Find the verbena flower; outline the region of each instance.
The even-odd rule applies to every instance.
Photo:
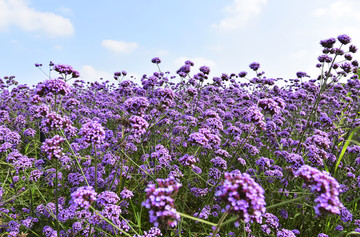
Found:
[[[82,127],[79,132],[80,133],[78,134],[83,136],[82,140],[85,142],[92,144],[92,143],[96,144],[100,144],[104,142],[105,136],[105,131],[103,127],[99,122],[95,121],[91,121],[82,125]]]
[[[314,192],[317,196],[314,201],[315,201],[316,205],[314,208],[317,215],[333,213],[334,214],[340,214],[340,210],[343,206],[339,199],[339,183],[325,171],[320,171],[317,169],[307,165],[304,165],[295,172],[295,176],[301,177],[304,181],[305,185],[309,188],[311,192]]]
[[[120,200],[119,196],[115,193],[111,191],[106,191],[99,193],[97,197],[96,201],[99,205],[104,206],[110,204],[116,204]]]
[[[256,71],[260,68],[260,64],[256,62],[254,62],[249,65],[249,66],[252,70]]]
[[[36,93],[37,95],[41,96],[45,96],[50,93],[62,95],[65,95],[69,93],[70,92],[70,88],[66,83],[66,82],[60,79],[50,79],[52,80],[47,80],[37,86]]]
[[[72,204],[76,207],[78,207],[88,209],[92,203],[92,202],[96,201],[97,197],[97,194],[92,186],[82,186],[84,187],[79,187],[75,192],[71,193]]]
[[[129,120],[129,121],[131,128],[131,133],[132,133],[134,137],[139,138],[144,134],[146,133],[146,130],[149,126],[148,122],[146,120],[139,116],[133,115]]]
[[[160,58],[156,57],[154,57],[151,61],[151,62],[156,64],[160,64],[161,62]]]
[[[143,97],[131,97],[124,102],[124,106],[127,112],[131,114],[142,116],[143,116],[149,105],[149,102],[147,98]]]
[[[180,219],[180,215],[176,211],[174,207],[174,201],[173,197],[175,196],[179,189],[182,185],[176,182],[173,177],[171,177],[164,179],[156,179],[159,187],[155,184],[148,184],[145,190],[147,199],[141,205],[149,209],[150,223],[153,223],[157,227],[161,225],[175,227]]]
[[[250,221],[254,221],[261,224],[262,216],[266,210],[265,205],[266,205],[265,201],[264,190],[260,185],[256,183],[250,175],[245,173],[241,173],[237,170],[224,174],[225,180],[221,182],[220,190],[216,192],[216,196],[218,197],[226,204],[225,211],[238,215],[245,223],[249,223]]]
[[[296,237],[296,235],[290,230],[284,229],[282,229],[278,231],[276,235],[278,237]]]
[[[58,135],[55,135],[54,137],[50,139],[46,139],[42,146],[41,147],[42,151],[46,153],[49,160],[50,159],[61,159],[59,158],[63,155],[62,151],[63,149],[61,146],[62,144],[65,140],[66,139]]]
[[[351,39],[348,35],[344,34],[343,35],[339,35],[337,39],[343,44],[345,45],[351,42]]]

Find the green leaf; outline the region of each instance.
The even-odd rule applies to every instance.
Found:
[[[268,210],[273,208],[277,207],[290,203],[303,199],[309,196],[310,195],[306,195],[293,199],[288,200],[272,205],[265,208],[268,209]]]
[[[353,232],[349,232],[346,236],[346,237],[350,235],[359,236],[360,236],[360,232],[351,231]]]
[[[354,129],[350,135],[343,148],[342,149],[341,153],[335,166],[334,173],[335,173],[344,155],[346,151],[348,146],[349,146],[351,140],[354,135],[360,128],[360,127],[358,127]]]

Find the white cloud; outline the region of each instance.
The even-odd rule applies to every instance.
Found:
[[[360,25],[360,15],[358,11],[360,7],[360,2],[356,0],[347,0],[345,1],[341,0],[333,3],[326,7],[319,8],[312,12],[313,16],[319,20],[325,19],[324,20],[330,27],[320,27],[317,31],[326,37],[336,37],[341,34],[345,34],[349,35],[354,43],[360,41],[360,33],[358,29],[358,25]]]
[[[84,65],[79,71],[80,75],[80,78],[84,80],[86,82],[91,82],[100,81],[100,78],[102,78],[105,80],[109,80],[110,82],[113,78],[113,74],[103,71],[96,70],[93,66],[88,65]]]
[[[188,60],[192,61],[194,63],[194,67],[196,68],[200,68],[202,66],[207,66],[211,68],[215,66],[215,62],[209,59],[202,57],[186,58],[188,57],[180,57],[174,60],[175,67],[176,65],[178,69],[180,67],[185,64],[183,63]]]
[[[60,8],[56,9],[64,15],[71,16],[73,15],[73,13],[72,9],[64,7],[58,7]]]
[[[102,42],[102,46],[112,51],[114,51],[120,53],[130,53],[135,50],[138,46],[138,44],[134,42],[129,42],[110,40],[103,40]]]
[[[27,2],[24,0],[0,0],[0,30],[5,30],[9,27],[15,25],[26,31],[33,32],[38,32],[52,38],[56,37],[71,36],[74,32],[74,28],[70,20],[59,15],[49,12],[42,12],[35,9],[29,7]]]
[[[217,24],[215,24],[212,26],[221,30],[231,30],[243,27],[247,24],[249,20],[261,13],[262,9],[266,4],[268,0],[235,0],[232,4],[225,7],[224,11],[228,17],[224,18]]]
[[[313,13],[314,16],[330,18],[344,19],[344,17],[347,18],[355,18],[360,19],[360,17],[357,10],[358,8],[354,7],[358,4],[357,3],[352,1],[344,1],[340,0],[333,3],[330,6],[316,9]]]

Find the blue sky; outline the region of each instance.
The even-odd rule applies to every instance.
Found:
[[[131,1],[109,0],[98,1],[82,0],[0,0],[0,77],[15,75],[19,83],[35,84],[47,78],[33,64],[42,63],[45,71],[49,62],[71,65],[80,72],[81,78],[86,81],[94,81],[101,77],[113,81],[113,72],[125,70],[139,79],[144,74],[150,74],[158,69],[151,61],[153,57],[160,57],[163,62],[159,65],[163,71],[175,72],[188,59],[196,63],[192,71],[197,73],[199,66],[208,65],[211,69],[211,76],[218,76],[222,73],[238,73],[245,70],[249,71],[248,65],[254,61],[259,62],[267,77],[294,78],[297,71],[305,71],[313,77],[317,76],[318,71],[315,67],[317,56],[321,54],[320,40],[347,33],[352,39],[352,43],[360,47],[360,0],[244,0],[200,1],[184,0],[180,1],[158,0],[135,0]]]

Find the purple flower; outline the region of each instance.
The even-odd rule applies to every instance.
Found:
[[[345,207],[341,209],[340,212],[340,217],[342,221],[348,223],[352,221],[353,217],[353,216],[349,210]]]
[[[143,97],[130,97],[132,98],[128,98],[124,103],[124,106],[127,112],[136,115],[143,116],[145,112],[149,105],[149,102],[147,98]]]
[[[279,115],[282,109],[275,100],[274,100],[270,98],[263,98],[265,99],[260,99],[258,102],[258,106],[264,110],[269,112],[270,114],[275,115]],[[283,100],[282,102],[284,103]]]
[[[327,134],[319,130],[315,130],[319,132],[318,133],[306,139],[305,144],[310,145],[315,145],[319,147],[320,148],[327,149],[331,146],[332,142],[329,139]]]
[[[332,48],[334,44],[336,41],[336,39],[334,38],[328,38],[330,39],[322,40],[321,39],[320,44],[325,48]]]
[[[37,182],[37,181],[41,176],[43,173],[42,171],[38,170],[34,170],[30,172],[29,181],[33,181]]]
[[[336,226],[335,230],[342,231],[344,229],[343,226],[339,225],[337,226]]]
[[[225,210],[230,213],[237,214],[245,223],[249,223],[252,220],[261,223],[262,217],[266,210],[265,205],[266,205],[265,201],[264,190],[260,185],[256,183],[250,175],[245,173],[241,174],[238,170],[232,171],[234,172],[224,174],[225,179],[222,183],[219,191],[217,191],[215,195],[219,197],[226,205]]]
[[[169,164],[170,159],[171,161],[171,157],[169,153],[169,150],[164,147],[163,145],[159,144],[155,147],[155,149],[156,151],[151,154],[152,159],[153,158],[156,158],[160,165],[164,167],[167,167]]]
[[[111,191],[105,191],[99,194],[98,195],[97,200],[96,200],[99,205],[104,206],[110,204],[115,204],[120,200],[119,196],[115,193]]]
[[[172,198],[178,191],[178,190],[182,185],[176,182],[174,178],[170,176],[169,178],[163,179],[156,179],[159,187],[154,184],[148,184],[145,190],[147,199],[141,204],[149,210],[150,218],[150,222],[153,223],[157,227],[160,225],[175,227],[180,219],[180,215],[176,211],[174,207],[174,199]]]
[[[198,212],[195,213],[194,216],[202,219],[208,219],[209,214],[210,216],[211,206],[209,205],[205,205],[205,206],[201,211],[200,213]]]
[[[343,35],[339,35],[337,39],[343,44],[345,45],[351,42],[351,39],[348,35],[344,34]]]
[[[190,72],[191,68],[192,67],[188,64],[186,64],[182,66],[175,72],[181,77],[184,77]]]
[[[36,130],[32,129],[33,128],[29,128],[25,130],[23,134],[26,136],[34,137],[36,133]]]
[[[85,142],[89,143],[100,144],[104,142],[105,138],[105,131],[102,125],[96,121],[93,121],[83,124],[82,128],[80,129],[79,134],[83,136],[82,140]]]
[[[279,229],[276,236],[279,237],[296,237],[296,235],[290,230],[285,229],[281,229],[280,231]]]
[[[317,198],[314,200],[317,205],[314,208],[317,215],[325,214],[330,213],[336,214],[340,214],[340,210],[343,206],[339,199],[339,190],[340,186],[338,182],[332,177],[327,172],[323,171],[322,172],[317,169],[307,165],[304,165],[295,172],[295,176],[300,177],[304,180],[305,185],[309,188],[311,192],[317,194]]]
[[[201,66],[199,69],[203,74],[208,75],[209,75],[210,71],[210,68],[206,66]]]
[[[256,71],[260,68],[260,64],[256,62],[254,62],[249,65],[249,66],[252,70]]]
[[[133,115],[129,120],[131,127],[131,132],[134,136],[134,137],[138,138],[142,135],[146,133],[146,129],[147,129],[149,125],[147,121],[141,117],[139,116]]]
[[[54,137],[50,139],[46,139],[42,146],[41,147],[42,151],[46,153],[49,160],[54,159],[52,158],[59,159],[60,159],[63,154],[62,152],[63,148],[62,149],[61,145],[65,140],[66,139],[58,135],[55,135]]]
[[[54,230],[49,226],[44,226],[43,231],[44,236],[47,237],[57,237],[57,232]]]
[[[194,157],[194,156],[186,154],[185,155],[179,158],[178,160],[181,164],[185,166],[189,166],[193,167],[195,163],[196,163],[200,160],[199,159]]]
[[[161,62],[160,58],[156,57],[155,57],[150,61],[155,64],[160,64]]]
[[[105,206],[101,212],[104,217],[109,219],[113,221],[115,221],[119,219],[122,212],[121,207],[117,205],[111,204],[107,204],[109,205],[105,205]]]
[[[357,48],[355,45],[350,45],[349,47],[349,51],[353,53],[356,53],[358,49]]]
[[[41,122],[41,126],[40,126],[42,131],[47,133],[48,132],[55,130],[63,129],[66,131],[67,131],[71,128],[71,124],[72,124],[69,118],[67,117],[63,117],[55,112],[50,112],[45,115],[46,116]]]
[[[306,72],[297,72],[296,75],[298,78],[309,77]]]
[[[191,134],[190,135],[188,141],[195,143],[202,146],[206,146],[208,144],[208,140],[206,136],[203,133],[199,132],[195,132]]]
[[[246,76],[247,74],[247,72],[245,71],[243,71],[239,73],[238,76],[242,78]]]
[[[319,236],[317,237],[327,237],[329,236],[323,233],[321,233],[317,235]]]
[[[124,186],[123,192],[122,190],[120,194],[123,199],[132,199],[130,198],[134,196],[133,192],[129,190],[125,187]]]
[[[74,207],[79,207],[87,209],[89,208],[92,202],[96,201],[97,197],[96,199],[97,194],[92,186],[85,186],[78,188],[75,192],[71,193],[71,195],[72,203],[76,206]]]
[[[40,96],[44,96],[50,93],[64,95],[68,94],[70,92],[70,88],[66,83],[66,82],[60,79],[52,79],[50,80],[46,80],[45,82],[41,83],[37,86],[36,93],[36,94]]]
[[[350,63],[346,62],[344,63],[339,67],[345,71],[343,72],[350,73],[352,68],[352,67]]]
[[[19,158],[14,162],[15,169],[18,170],[16,171],[22,170],[22,171],[32,167],[32,159],[30,159],[26,156],[24,156]]]
[[[254,105],[249,107],[244,111],[243,120],[246,122],[254,123],[256,125],[261,129],[265,129],[266,124],[264,121],[264,116],[261,112],[258,106]]]
[[[214,165],[214,166],[222,168],[223,170],[227,170],[227,162],[223,159],[220,157],[218,156],[210,160]]]
[[[321,55],[318,57],[318,61],[321,62],[325,62],[329,63],[333,60],[332,59],[330,56],[326,55]]]
[[[144,235],[134,235],[134,237],[154,237],[163,236],[160,229],[156,227],[151,227],[149,231],[147,232],[148,231],[144,231]]]

